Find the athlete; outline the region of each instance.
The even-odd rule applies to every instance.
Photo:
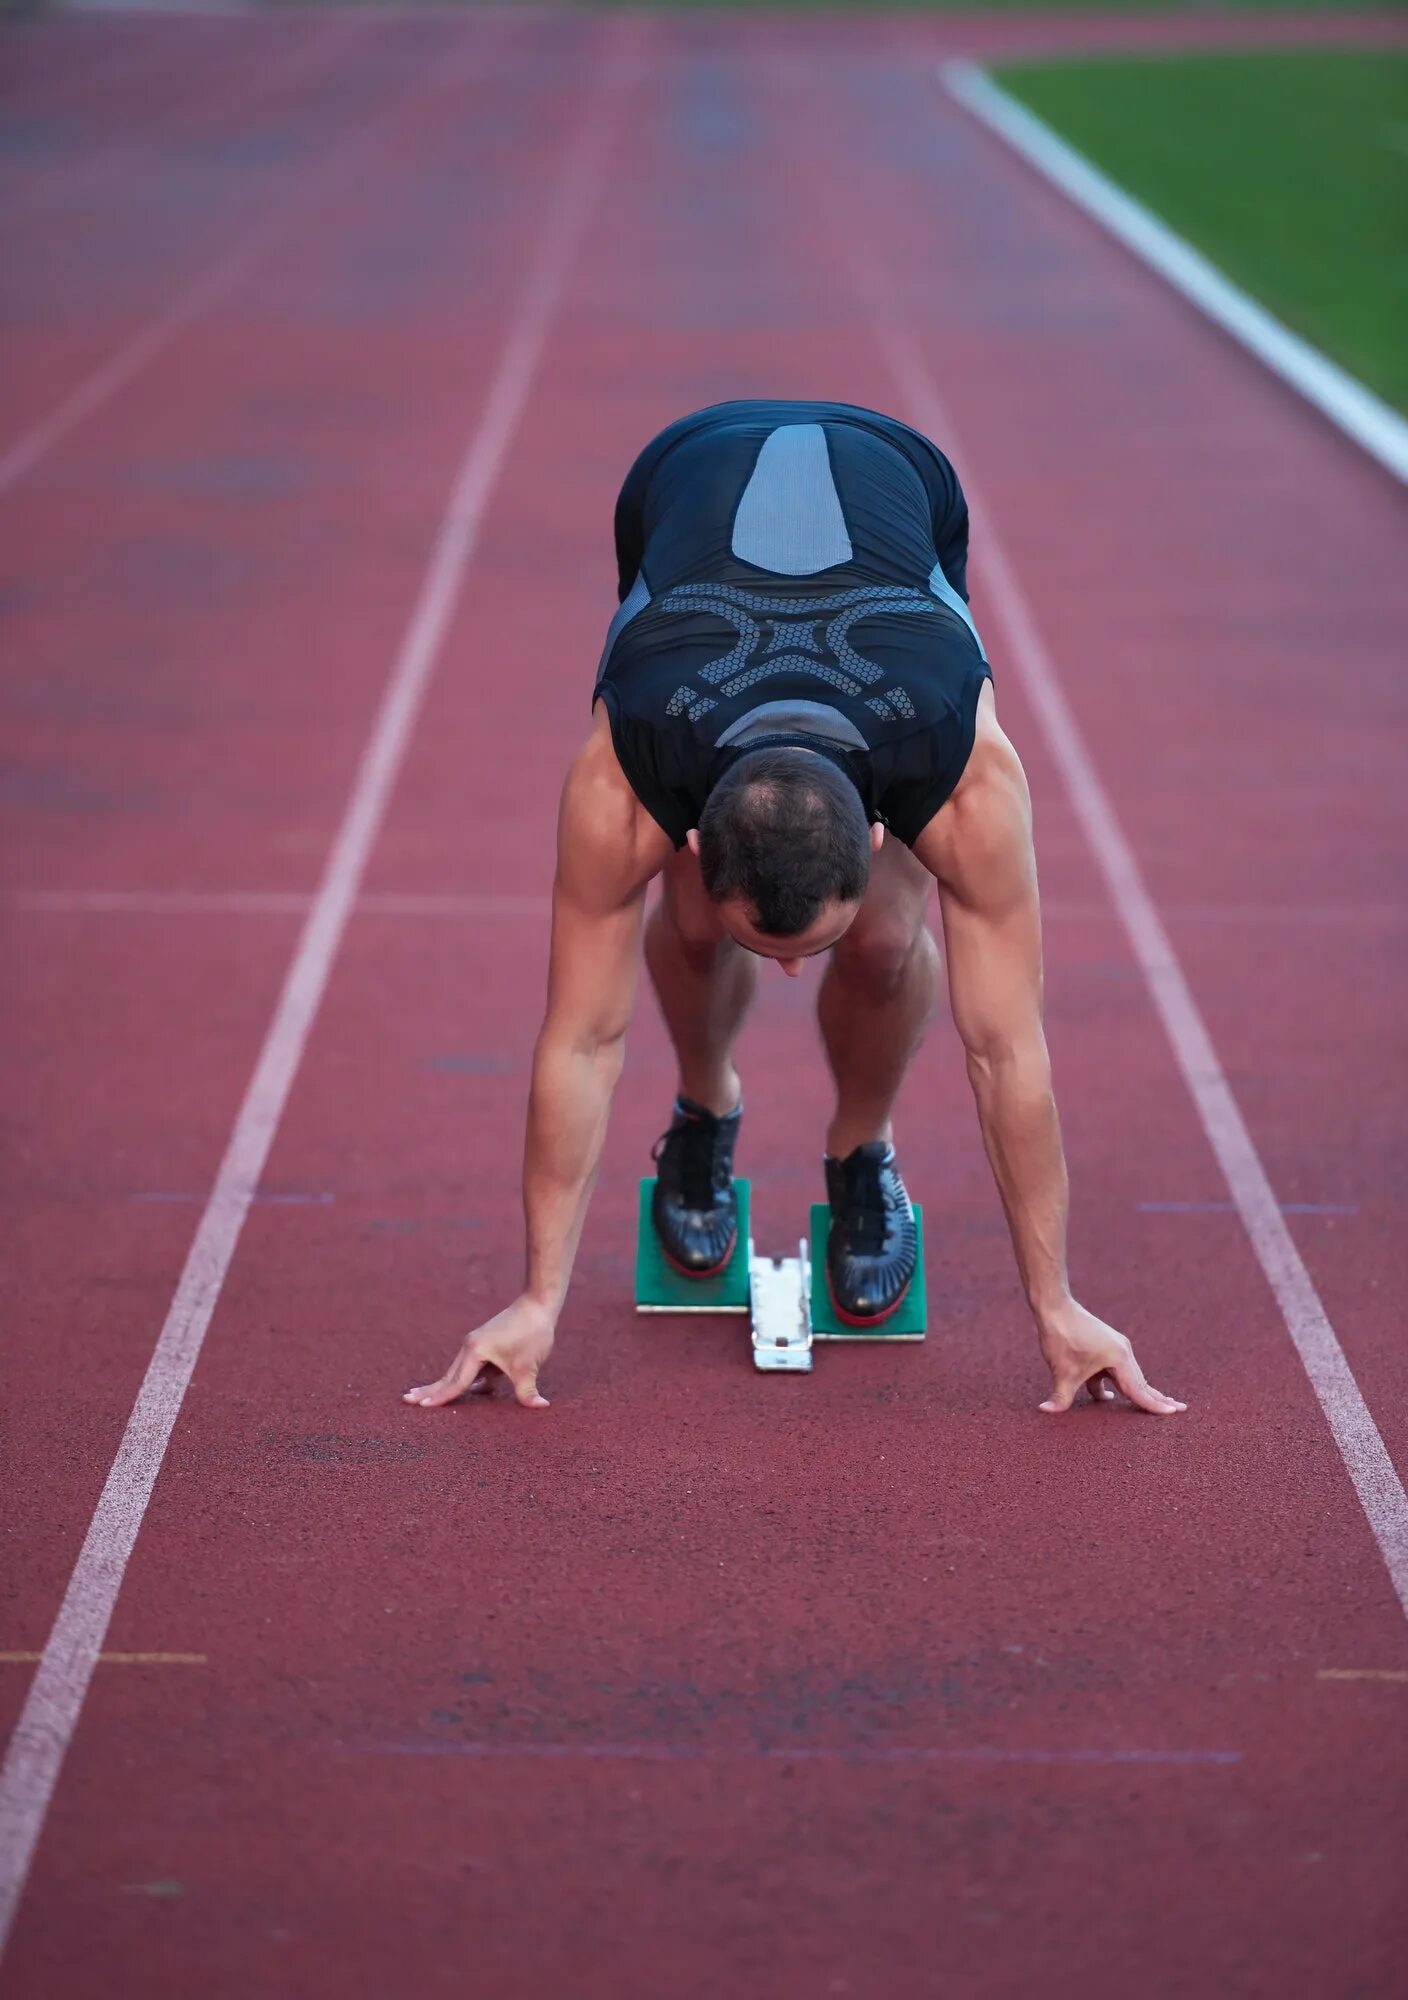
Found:
[[[952,1011],[1051,1388],[1043,1411],[1066,1411],[1081,1391],[1166,1416],[1186,1407],[1148,1385],[1127,1339],[1074,1300],[1066,1272],[1067,1177],[1043,1029],[1040,927],[1028,788],[1019,759],[998,723],[989,666],[966,602],[967,508],[955,471],[935,445],[894,419],[846,404],[752,401],[719,405],[680,420],[647,446],[627,476],[614,513],[620,600],[597,675],[591,733],[568,773],[561,798],[547,1012],[535,1049],[525,1148],[526,1278],[520,1297],[469,1335],[445,1375],[405,1399],[432,1408],[506,1377],[522,1404],[546,1408],[537,1377],[553,1346],[621,1067],[640,944],[678,1060],[679,1094],[657,1152],[653,1222],[667,1256],[681,1271],[705,1276],[728,1262],[738,1231],[732,1167],[743,1107],[734,1049],[763,960],[795,977],[808,957],[829,953],[817,1013],[836,1092],[823,1169],[832,1222],[825,1275],[839,1316],[880,1334],[915,1276],[915,1219],[892,1144],[892,1108],[935,1001],[941,958],[925,914],[937,881]],[[646,886],[659,876],[663,890],[647,917]]]

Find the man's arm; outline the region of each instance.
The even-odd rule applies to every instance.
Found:
[[[1041,934],[1029,795],[1020,762],[997,726],[987,689],[970,770],[948,807],[921,837],[915,850],[939,878],[952,1014],[964,1045],[984,1143],[1004,1207],[1023,1285],[1054,1385],[1043,1410],[1067,1410],[1084,1384],[1098,1401],[1112,1398],[1111,1380],[1139,1408],[1170,1415],[1185,1407],[1148,1385],[1126,1338],[1081,1307],[1070,1293],[1066,1263],[1068,1183],[1042,1018]]]
[[[546,1407],[537,1387],[537,1374],[551,1350],[605,1137],[610,1100],[621,1069],[634,991],[646,885],[669,850],[669,842],[642,815],[615,762],[604,717],[600,719],[564,786],[559,822],[547,1006],[534,1054],[525,1142],[523,1188],[527,1249],[524,1288],[516,1301],[466,1338],[452,1366],[439,1381],[408,1392],[405,1399],[431,1408],[453,1400],[497,1369],[509,1377],[521,1403]]]

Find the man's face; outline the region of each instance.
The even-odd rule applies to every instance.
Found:
[[[788,976],[798,977],[806,960],[827,950],[848,930],[861,906],[859,901],[844,902],[836,901],[825,905],[812,925],[795,936],[780,938],[758,931],[750,921],[747,905],[737,900],[725,900],[714,905],[725,929],[744,947],[758,955],[774,960]]]

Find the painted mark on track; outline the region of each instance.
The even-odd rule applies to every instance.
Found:
[[[800,1762],[875,1765],[950,1763],[985,1765],[1114,1766],[1140,1765],[1225,1766],[1241,1763],[1242,1752],[1230,1749],[1178,1748],[1102,1748],[969,1746],[711,1746],[694,1744],[493,1742],[411,1742],[337,1746],[342,1754],[351,1756],[448,1757],[479,1759],[575,1760],[668,1762],[742,1760],[788,1763]]]
[[[335,1195],[328,1191],[313,1192],[256,1192],[251,1198],[252,1205],[288,1206],[303,1205],[325,1206],[333,1203]],[[208,1198],[208,1191],[174,1191],[154,1190],[134,1193],[129,1198],[133,1203],[166,1205],[203,1204]]]
[[[62,914],[137,915],[214,915],[223,919],[230,916],[305,915],[316,900],[310,891],[217,891],[176,889],[148,891],[92,890],[9,891],[0,896],[5,907],[28,912]],[[551,899],[547,895],[441,894],[406,892],[369,892],[357,897],[356,914],[416,918],[473,919],[540,918],[550,913]]]
[[[133,1652],[104,1652],[97,1655],[97,1665],[153,1666],[186,1665],[207,1665],[207,1655],[194,1653]],[[43,1653],[33,1650],[0,1651],[0,1664],[36,1664],[42,1660]]]
[[[1380,902],[1337,898],[1332,901],[1310,901],[1290,903],[1250,902],[1207,903],[1171,899],[1161,904],[1166,920],[1193,924],[1290,926],[1295,927],[1327,924],[1332,926],[1385,925],[1397,928],[1408,922],[1408,902]],[[1108,918],[1108,905],[1091,899],[1042,896],[1043,918],[1068,921],[1101,920]]]
[[[487,1054],[449,1054],[428,1058],[424,1066],[430,1071],[443,1074],[494,1075],[511,1073],[523,1066],[518,1058]]]
[[[1331,1681],[1363,1681],[1397,1683],[1408,1683],[1408,1670],[1361,1668],[1322,1668],[1317,1671],[1316,1679]]]
[[[0,904],[15,911],[106,915],[303,915],[312,904],[313,894],[307,891],[181,888],[136,890],[108,889],[12,889],[0,891]],[[1333,903],[1216,905],[1171,901],[1162,906],[1167,919],[1193,923],[1250,925],[1402,927],[1408,920],[1408,904],[1338,901]],[[415,918],[494,919],[547,916],[552,905],[549,895],[457,892],[368,891],[357,898],[357,914]],[[1109,907],[1096,899],[1043,898],[1043,918],[1052,921],[1106,921]]]
[[[1229,1201],[1140,1201],[1134,1205],[1139,1212],[1157,1214],[1238,1214],[1236,1205]],[[1354,1215],[1359,1212],[1357,1205],[1303,1202],[1281,1202],[1279,1206],[1283,1215]]]

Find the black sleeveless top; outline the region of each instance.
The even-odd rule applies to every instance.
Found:
[[[918,433],[887,417],[845,404],[753,401],[718,405],[679,421],[647,446],[625,479],[614,516],[621,605],[610,626],[593,697],[606,703],[618,760],[638,797],[679,848],[719,776],[744,749],[767,743],[802,745],[830,757],[851,775],[870,814],[910,845],[952,793],[972,752],[978,696],[990,669],[966,606],[967,507],[955,473],[941,453]]]

